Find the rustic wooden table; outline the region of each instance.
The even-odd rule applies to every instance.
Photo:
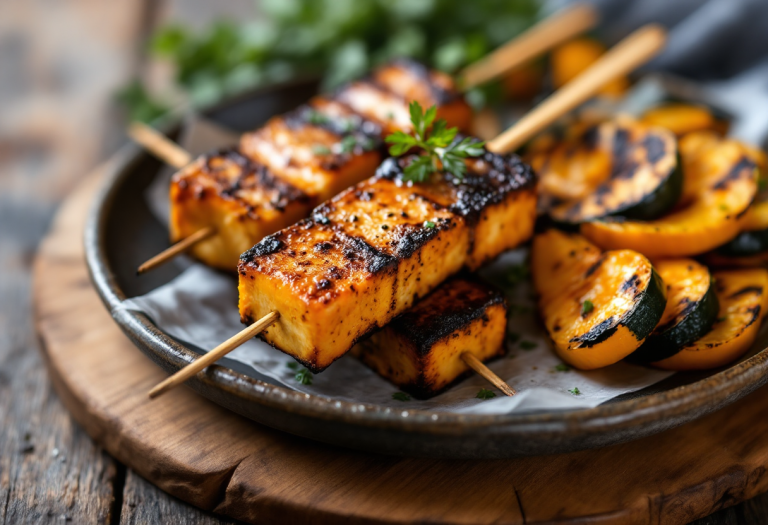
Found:
[[[198,510],[163,493],[103,452],[70,417],[53,391],[43,366],[32,320],[30,297],[30,268],[37,247],[61,198],[95,165],[114,151],[122,140],[124,123],[113,104],[114,90],[136,75],[163,75],[144,62],[141,43],[151,28],[166,19],[181,19],[196,26],[203,23],[223,7],[237,14],[253,9],[250,0],[231,0],[223,5],[184,1],[123,0],[106,3],[96,0],[56,3],[39,0],[0,4],[0,254],[0,524],[34,523],[190,523],[209,524],[232,523]],[[697,522],[701,524],[768,523],[768,494],[719,512]]]

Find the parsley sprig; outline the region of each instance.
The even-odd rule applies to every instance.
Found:
[[[404,170],[404,181],[426,182],[433,173],[443,170],[462,180],[466,172],[465,158],[482,156],[484,143],[468,136],[460,141],[455,141],[458,131],[456,127],[448,128],[445,119],[436,119],[437,109],[434,105],[425,111],[418,102],[414,101],[409,104],[411,121],[413,125],[413,134],[409,135],[402,131],[398,131],[386,137],[385,141],[390,144],[389,153],[394,156],[400,156],[414,148],[420,148],[425,152],[413,160]]]

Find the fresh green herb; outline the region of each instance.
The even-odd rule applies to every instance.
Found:
[[[436,120],[437,109],[434,105],[425,111],[418,102],[412,101],[409,106],[411,121],[413,125],[413,135],[398,131],[386,137],[385,141],[390,144],[389,153],[394,156],[400,156],[414,148],[421,148],[425,154],[416,157],[404,170],[404,180],[415,182],[426,182],[431,174],[443,170],[462,180],[466,171],[465,158],[482,156],[484,143],[468,136],[460,141],[454,141],[458,132],[458,127],[448,128],[445,119]]]
[[[574,395],[580,395],[583,393],[578,389],[580,388],[576,387],[572,389],[567,390],[571,393]]]
[[[427,221],[424,222],[424,227],[428,229],[432,229],[436,227],[436,226],[435,222],[427,220]]]
[[[554,367],[554,370],[558,372],[568,372],[570,371],[570,367],[566,364],[564,363],[560,363]]]
[[[313,109],[309,109],[304,115],[304,119],[309,123],[315,125],[322,125],[326,124],[330,122],[330,118],[326,115],[318,111]]]
[[[411,400],[411,396],[403,392],[397,392],[393,394],[392,395],[392,399],[397,400],[403,402],[409,401]]]
[[[159,86],[157,93],[179,93],[180,97],[158,103],[153,92],[144,97],[122,98],[134,117],[153,118],[165,109],[187,100],[197,107],[257,87],[307,75],[322,76],[323,89],[331,89],[392,58],[404,56],[414,57],[447,72],[453,72],[478,59],[519,34],[537,20],[541,2],[534,0],[493,0],[469,4],[464,0],[321,2],[314,0],[263,0],[249,17],[239,16],[235,22],[220,21],[199,29],[176,24],[162,27],[152,35],[150,45],[151,59],[159,58],[170,64],[175,74],[174,85]],[[492,82],[487,87],[502,93],[501,82]]]
[[[299,367],[298,363],[294,362],[290,362],[285,365],[290,369],[295,370]]]
[[[328,155],[331,153],[331,149],[324,145],[318,144],[312,146],[312,153],[319,156]]]
[[[524,340],[519,343],[519,347],[524,350],[531,350],[536,348],[537,347],[537,343],[532,341]]]
[[[582,316],[586,316],[588,314],[593,311],[594,307],[593,303],[589,300],[585,300],[582,304],[581,313]]]
[[[491,399],[492,398],[496,397],[496,394],[492,391],[488,389],[482,388],[477,392],[476,398],[483,400]]]
[[[506,283],[509,287],[513,287],[522,282],[528,279],[530,272],[529,267],[525,264],[517,264],[510,267],[505,277]]]
[[[344,136],[340,143],[337,145],[339,149],[340,153],[352,153],[358,144],[356,138],[352,135],[348,135]]]
[[[312,385],[313,375],[307,368],[303,368],[296,373],[294,377],[300,384],[305,385]]]

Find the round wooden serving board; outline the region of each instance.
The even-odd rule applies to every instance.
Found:
[[[335,448],[274,431],[225,410],[182,387],[150,403],[145,394],[165,374],[130,343],[110,317],[90,283],[83,255],[82,233],[86,215],[101,178],[98,173],[87,180],[64,204],[36,259],[34,298],[37,322],[51,378],[67,408],[92,437],[118,459],[162,489],[198,507],[254,523],[544,523],[685,523],[768,490],[768,417],[768,388],[762,388],[726,409],[670,431],[631,443],[563,455],[492,461],[416,459],[369,455]]]

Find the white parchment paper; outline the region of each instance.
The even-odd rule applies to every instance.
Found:
[[[345,356],[321,373],[313,376],[311,385],[301,384],[296,378],[295,360],[255,338],[229,354],[228,358],[242,363],[270,381],[299,391],[341,400],[368,403],[387,407],[490,414],[517,411],[570,409],[596,406],[617,396],[644,388],[668,377],[670,373],[622,362],[596,371],[583,372],[566,367],[550,348],[546,335],[536,319],[532,290],[529,282],[524,281],[512,287],[505,285],[510,269],[523,263],[527,252],[521,249],[505,254],[481,274],[492,283],[504,285],[510,309],[508,355],[487,364],[493,371],[519,392],[515,397],[498,396],[487,401],[476,398],[480,388],[491,388],[481,377],[473,375],[432,399],[401,401],[392,398],[398,388],[377,375],[352,356]],[[194,262],[176,279],[145,295],[126,300],[121,307],[147,314],[159,328],[174,338],[204,350],[211,349],[242,329],[237,308],[236,279]],[[195,155],[232,141],[232,135],[198,119],[191,119],[181,144]],[[147,194],[151,209],[166,222],[168,178],[151,186]]]

